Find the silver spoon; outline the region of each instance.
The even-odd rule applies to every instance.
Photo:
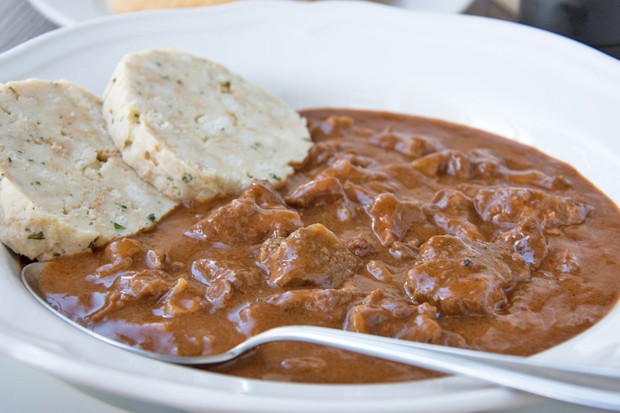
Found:
[[[552,399],[590,407],[620,411],[620,370],[585,365],[542,362],[522,357],[501,355],[414,342],[318,327],[304,326],[290,326],[271,329],[250,338],[225,353],[209,356],[189,357],[160,354],[140,349],[111,339],[94,332],[75,322],[54,309],[43,299],[39,286],[39,279],[45,263],[32,263],[23,268],[21,275],[23,282],[30,293],[43,305],[57,316],[85,333],[130,352],[161,361],[185,365],[207,365],[229,361],[262,344],[280,341],[295,341],[319,344],[416,366],[444,373],[464,376],[485,382],[499,385]]]

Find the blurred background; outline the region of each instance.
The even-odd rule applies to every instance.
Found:
[[[471,3],[464,13],[491,17],[518,22],[557,33],[589,45],[620,60],[620,0],[479,0]]]
[[[551,31],[590,45],[613,57],[620,59],[620,0],[376,0],[379,2],[405,8],[441,13],[461,13],[518,22]],[[0,0],[0,53],[29,39],[64,25],[112,13],[110,8],[126,9],[132,1],[122,0]],[[220,3],[232,0],[156,0],[150,2],[151,5],[173,2],[192,4],[202,2]]]

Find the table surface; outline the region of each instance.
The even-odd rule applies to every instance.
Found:
[[[133,413],[137,412],[162,413],[173,413],[170,409],[111,399],[102,400],[100,396],[89,394],[24,364],[0,354],[0,411],[18,413],[36,413],[40,412],[53,413],[79,412],[100,413]],[[55,29],[59,27],[44,18],[24,0],[0,0],[0,53],[34,37]],[[601,411],[552,402],[545,402],[533,407],[505,410],[504,413],[596,413]],[[468,13],[510,19],[512,15],[510,10],[502,6],[502,2],[496,3],[490,0],[477,0],[467,11]]]

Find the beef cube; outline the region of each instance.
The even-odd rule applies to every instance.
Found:
[[[366,264],[366,271],[376,280],[382,282],[389,283],[393,283],[393,275],[391,271],[381,262],[376,260],[369,260]]]
[[[240,263],[230,260],[224,260],[209,258],[201,258],[192,263],[191,272],[194,279],[203,284],[209,286],[220,280],[225,280],[237,289],[246,290],[251,288],[261,283],[262,279],[261,272],[258,268],[250,268]]]
[[[342,148],[343,144],[342,141],[337,141],[333,140],[333,141],[316,142],[309,150],[308,155],[304,161],[299,166],[300,168],[304,167],[307,168],[316,168],[328,164]]]
[[[264,261],[263,265],[269,274],[269,284],[281,287],[307,287],[336,288],[355,273],[360,263],[358,258],[350,252],[334,233],[321,224],[315,224],[296,231],[281,242]]]
[[[544,191],[526,188],[507,187],[498,189],[480,189],[474,199],[475,208],[482,219],[502,227],[512,227],[520,224],[529,218],[534,218],[540,223],[543,229],[553,228],[559,226],[574,225],[583,223],[592,207],[573,199],[550,194]]]
[[[447,215],[456,216],[462,216],[469,220],[476,216],[476,211],[475,211],[472,199],[462,192],[458,190],[440,190],[435,195],[432,201],[432,205]]]
[[[431,188],[434,184],[425,175],[416,169],[412,168],[408,163],[386,163],[376,169],[389,175],[392,181],[398,182],[401,187],[411,189],[417,189],[426,186]]]
[[[505,180],[511,184],[516,185],[524,185],[534,186],[546,189],[556,190],[569,188],[571,185],[569,181],[563,176],[556,177],[548,175],[541,171],[531,169],[523,170],[515,170],[504,168],[502,170]]]
[[[371,193],[367,187],[361,186],[353,183],[347,180],[344,185],[344,190],[347,197],[350,201],[360,204],[364,206],[370,206],[374,201],[374,194]]]
[[[450,315],[492,314],[507,303],[507,293],[519,283],[530,278],[530,272],[525,262],[507,247],[486,242],[466,241],[450,235],[431,237],[421,248],[419,261],[408,273],[404,289],[415,304],[427,302],[437,307],[442,313]]]
[[[368,235],[364,233],[360,233],[355,236],[347,241],[346,244],[347,248],[354,253],[357,257],[363,257],[377,252],[378,249],[375,241],[373,235]]]
[[[143,270],[136,272],[129,272],[119,277],[114,284],[114,289],[121,294],[121,300],[147,300],[149,299],[156,300],[160,298],[174,286],[175,280],[168,273],[158,270]]]
[[[252,267],[238,261],[230,259],[211,258],[202,258],[193,262],[191,268],[192,279],[198,282],[206,287],[205,298],[210,302],[212,310],[216,310],[227,304],[239,291],[241,293],[253,290],[263,282],[263,275],[261,270],[257,267]]]
[[[272,185],[267,181],[254,181],[239,197],[239,199],[253,201],[261,208],[280,207],[284,206],[284,202],[279,194],[274,189]]]
[[[338,159],[328,168],[327,168],[318,175],[318,178],[334,177],[339,179],[341,182],[350,181],[356,183],[361,183],[373,181],[385,181],[389,179],[388,175],[382,172],[372,170],[356,165],[350,159]]]
[[[328,203],[344,199],[344,190],[342,185],[338,179],[332,176],[317,178],[297,187],[293,193],[286,198],[286,202],[290,205],[295,207],[302,208]]]
[[[298,213],[285,207],[280,197],[265,184],[254,183],[237,199],[233,200],[230,204],[220,207],[194,225],[186,234],[191,237],[211,242],[218,242],[228,244],[252,244],[259,243],[272,236],[286,236],[303,225]]]
[[[445,233],[459,237],[459,238],[475,240],[483,240],[484,238],[480,232],[478,227],[462,217],[451,216],[440,212],[433,213],[433,221],[437,227],[441,228]]]
[[[457,190],[443,190],[436,193],[429,210],[433,221],[436,225],[448,234],[457,236],[461,238],[476,240],[483,240],[484,238],[479,229],[474,223],[477,216],[473,203],[473,200],[462,192]]]
[[[138,303],[162,304],[157,308],[153,308],[153,314],[157,316],[169,317],[195,311],[207,304],[204,299],[205,289],[199,283],[191,282],[183,278],[176,278],[161,270],[148,269],[139,271],[128,271],[114,280],[111,288],[113,292],[108,295],[103,306],[89,315],[88,317],[91,322],[96,322],[133,303]]]
[[[543,260],[547,255],[548,251],[548,244],[540,224],[533,218],[526,219],[526,221],[510,230],[500,234],[500,240],[509,244],[513,251],[520,256],[523,261],[530,265],[532,269],[537,269],[541,264]]]
[[[153,310],[153,315],[159,315],[165,318],[170,318],[197,311],[206,306],[206,302],[204,298],[204,290],[200,289],[195,290],[191,288],[187,280],[183,278],[179,278],[175,284],[160,300],[161,306]]]
[[[415,259],[419,256],[417,252],[419,245],[422,243],[417,240],[412,240],[405,243],[399,241],[395,241],[388,250],[389,254],[396,260],[409,259]]]
[[[389,193],[385,193],[376,197],[368,212],[372,220],[372,226],[373,230],[383,246],[390,246],[396,241],[404,239],[406,235],[414,225],[422,228],[429,223],[422,209],[417,203],[400,201],[393,195]]]
[[[431,177],[442,176],[452,176],[464,180],[477,179],[502,178],[507,169],[501,159],[484,150],[474,150],[467,153],[457,150],[443,150],[443,151],[432,153],[414,161],[411,165],[426,175]]]
[[[455,334],[444,331],[437,321],[437,313],[436,308],[426,303],[419,305],[413,305],[394,292],[379,289],[374,291],[360,303],[354,306],[349,310],[345,324],[345,330],[421,342],[443,344],[454,344],[459,343],[463,347],[464,340]]]
[[[411,157],[418,158],[436,151],[437,145],[422,137],[405,135],[393,130],[390,126],[377,134],[370,137],[368,141],[372,144],[387,150],[392,150]]]
[[[471,164],[470,160],[466,154],[457,150],[444,150],[439,152],[435,152],[421,158],[417,159],[411,163],[412,167],[418,170],[424,174],[431,177],[446,175],[453,176],[464,179],[471,178]]]
[[[312,325],[335,328],[341,328],[344,322],[348,308],[362,299],[364,294],[356,291],[344,289],[302,289],[278,293],[257,301],[242,309],[239,314],[239,331],[245,331],[251,334],[256,334],[267,329],[284,325],[308,324],[308,320],[312,319]]]
[[[149,262],[149,255],[162,253],[160,252],[151,251],[149,246],[139,241],[127,238],[121,238],[110,243],[105,249],[105,256],[107,263],[97,268],[96,275],[103,278],[118,272],[131,268],[132,266],[147,267],[153,268],[153,262]],[[165,257],[160,256],[161,260]]]
[[[353,125],[354,121],[351,117],[345,116],[330,116],[325,120],[317,124],[315,123],[310,125],[309,128],[314,139],[319,141],[327,139],[341,138],[343,135],[343,131],[349,130]]]
[[[512,184],[523,185],[530,185],[548,189],[558,189],[570,187],[570,183],[563,177],[554,177],[537,170],[530,169],[520,170],[514,170],[505,165],[504,161],[485,150],[473,150],[466,153],[456,150],[445,150],[427,155],[412,162],[412,167],[431,177],[450,176],[465,180],[477,179],[482,180],[501,180]]]

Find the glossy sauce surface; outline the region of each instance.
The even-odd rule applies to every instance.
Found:
[[[620,248],[620,216],[615,205],[569,166],[521,144],[474,129],[435,120],[387,113],[327,109],[304,111],[316,145],[284,187],[277,190],[259,181],[240,194],[204,204],[192,203],[179,207],[154,229],[129,239],[119,239],[100,251],[55,260],[40,281],[48,301],[65,314],[103,335],[154,351],[186,355],[219,353],[263,330],[280,325],[309,324],[413,340],[505,353],[528,355],[556,345],[588,328],[615,306],[620,288],[619,266]],[[209,369],[225,373],[274,380],[332,383],[390,382],[426,378],[434,373],[311,344],[279,343],[266,345],[236,361]]]

